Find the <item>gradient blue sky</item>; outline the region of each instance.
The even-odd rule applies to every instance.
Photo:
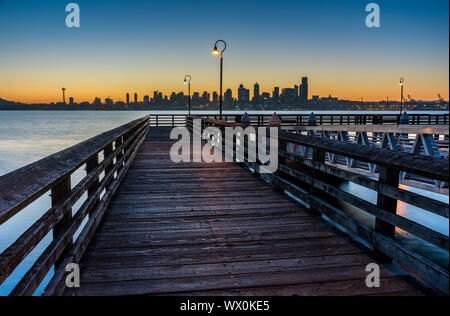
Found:
[[[218,90],[218,58],[209,54],[216,39],[225,39],[229,45],[224,55],[224,87],[236,90],[240,82],[249,88],[259,81],[262,91],[272,91],[273,86],[289,87],[299,83],[301,76],[308,76],[310,81],[310,94],[333,95],[343,98],[373,100],[389,98],[398,99],[398,82],[400,75],[406,78],[405,92],[418,99],[436,99],[438,92],[447,99],[449,94],[449,6],[448,0],[416,1],[395,0],[371,1],[350,0],[294,1],[234,1],[196,0],[192,1],[94,0],[62,1],[0,0],[0,97],[25,102],[48,102],[60,100],[60,87],[65,86],[69,95],[74,96],[77,101],[91,101],[96,96],[124,100],[126,92],[152,95],[152,90],[168,91],[184,91],[183,78],[186,73],[192,74],[193,91]],[[377,2],[381,8],[381,28],[371,30],[365,26],[365,5],[371,2]],[[81,10],[81,29],[68,29],[65,25],[65,5],[71,2],[79,3]]]

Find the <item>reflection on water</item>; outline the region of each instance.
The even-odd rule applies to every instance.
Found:
[[[409,204],[399,201],[397,207],[397,214],[419,223],[426,227],[445,235],[449,237],[449,219],[435,214]],[[449,257],[447,252],[418,238],[413,236],[403,230],[396,228],[396,239],[402,244],[434,262],[443,267],[448,269],[449,263]],[[376,204],[377,200],[377,192],[354,183],[349,182],[345,182],[340,185],[340,188],[371,203]],[[352,206],[344,202],[340,202],[342,208],[348,214],[370,227],[374,229],[375,221],[375,217]],[[444,195],[407,186],[401,185],[400,187],[403,189],[428,196],[428,197],[449,204],[449,197]]]

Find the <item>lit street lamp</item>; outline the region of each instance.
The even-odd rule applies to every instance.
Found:
[[[220,53],[220,95],[219,99],[220,107],[220,119],[222,119],[223,103],[222,83],[223,81],[223,52],[224,52],[226,48],[226,44],[225,41],[221,40],[217,40],[214,46],[214,48],[211,52],[211,54],[215,55],[219,55]],[[217,45],[219,43],[223,43],[224,46],[222,50],[220,51],[218,50]]]
[[[401,96],[400,113],[400,117],[402,114],[403,102],[404,98],[403,93],[404,87],[404,83],[405,79],[402,77],[401,76],[400,81],[399,85],[401,86]]]
[[[190,75],[186,75],[184,79],[184,84],[187,84],[188,86],[188,103],[189,115],[191,115],[191,97],[190,88],[190,84],[192,77]]]

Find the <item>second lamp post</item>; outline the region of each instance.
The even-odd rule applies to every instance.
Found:
[[[399,84],[401,88],[401,95],[400,112],[400,116],[401,118],[403,107],[404,95],[403,97],[404,85],[405,80],[402,76],[400,79],[400,83]]]
[[[215,55],[219,55],[220,53],[220,95],[219,99],[220,109],[220,119],[222,119],[223,103],[223,93],[222,89],[223,75],[223,52],[225,51],[226,47],[226,42],[222,40],[219,40],[215,42],[214,49],[210,52]],[[217,45],[220,43],[222,43],[224,47],[223,48],[221,51],[219,51]]]
[[[186,75],[184,79],[184,84],[187,84],[188,86],[188,114],[191,115],[191,97],[190,88],[190,84],[192,77],[190,75]]]

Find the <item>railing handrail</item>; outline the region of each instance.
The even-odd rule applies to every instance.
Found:
[[[14,185],[9,187],[5,194],[0,195],[0,201],[5,208],[0,220],[5,221],[49,190],[51,194],[51,207],[0,254],[0,285],[4,282],[47,235],[52,231],[53,239],[34,262],[31,267],[15,286],[10,295],[32,295],[44,279],[50,269],[55,266],[55,274],[46,288],[44,294],[57,295],[61,293],[66,266],[70,263],[78,263],[100,222],[117,189],[124,178],[146,136],[149,126],[149,117],[147,116],[99,135],[9,174],[1,178],[0,187],[5,189],[10,181],[14,181]],[[71,176],[84,165],[86,166],[86,175],[77,183],[72,183]],[[83,202],[73,214],[73,209],[78,200]],[[24,192],[19,181],[26,183],[28,189]],[[81,229],[80,234],[75,238],[76,232]],[[4,200],[7,195],[11,200]]]
[[[398,133],[421,134],[449,135],[449,126],[435,125],[379,125],[375,124],[371,125],[358,125],[346,124],[344,125],[328,125],[306,126],[301,126],[295,127],[295,130],[302,131],[333,131],[337,132],[341,131],[348,132],[365,132],[388,133]]]
[[[317,137],[306,136],[280,130],[278,135],[280,140],[304,146],[311,147],[358,160],[383,166],[393,167],[399,170],[442,181],[449,182],[449,167],[448,160],[416,154],[389,150],[390,149],[370,147],[358,144],[335,140],[330,140]],[[246,125],[238,123],[221,121],[219,120],[206,119],[205,121],[211,124],[229,127],[241,127],[245,129]]]
[[[388,167],[407,172],[442,181],[449,182],[449,167],[448,160],[411,153],[395,151],[383,148],[370,147],[358,144],[335,140],[329,140],[318,137],[314,137],[296,134],[284,131],[279,131],[279,139],[282,140],[304,146],[316,148],[321,150],[365,162]]]
[[[149,119],[149,116],[138,119],[111,130],[98,135],[61,151],[30,164],[0,177],[0,225],[16,214],[22,209],[34,201],[53,186],[76,170],[92,157],[102,151],[106,146],[117,138],[122,136],[138,125]]]

